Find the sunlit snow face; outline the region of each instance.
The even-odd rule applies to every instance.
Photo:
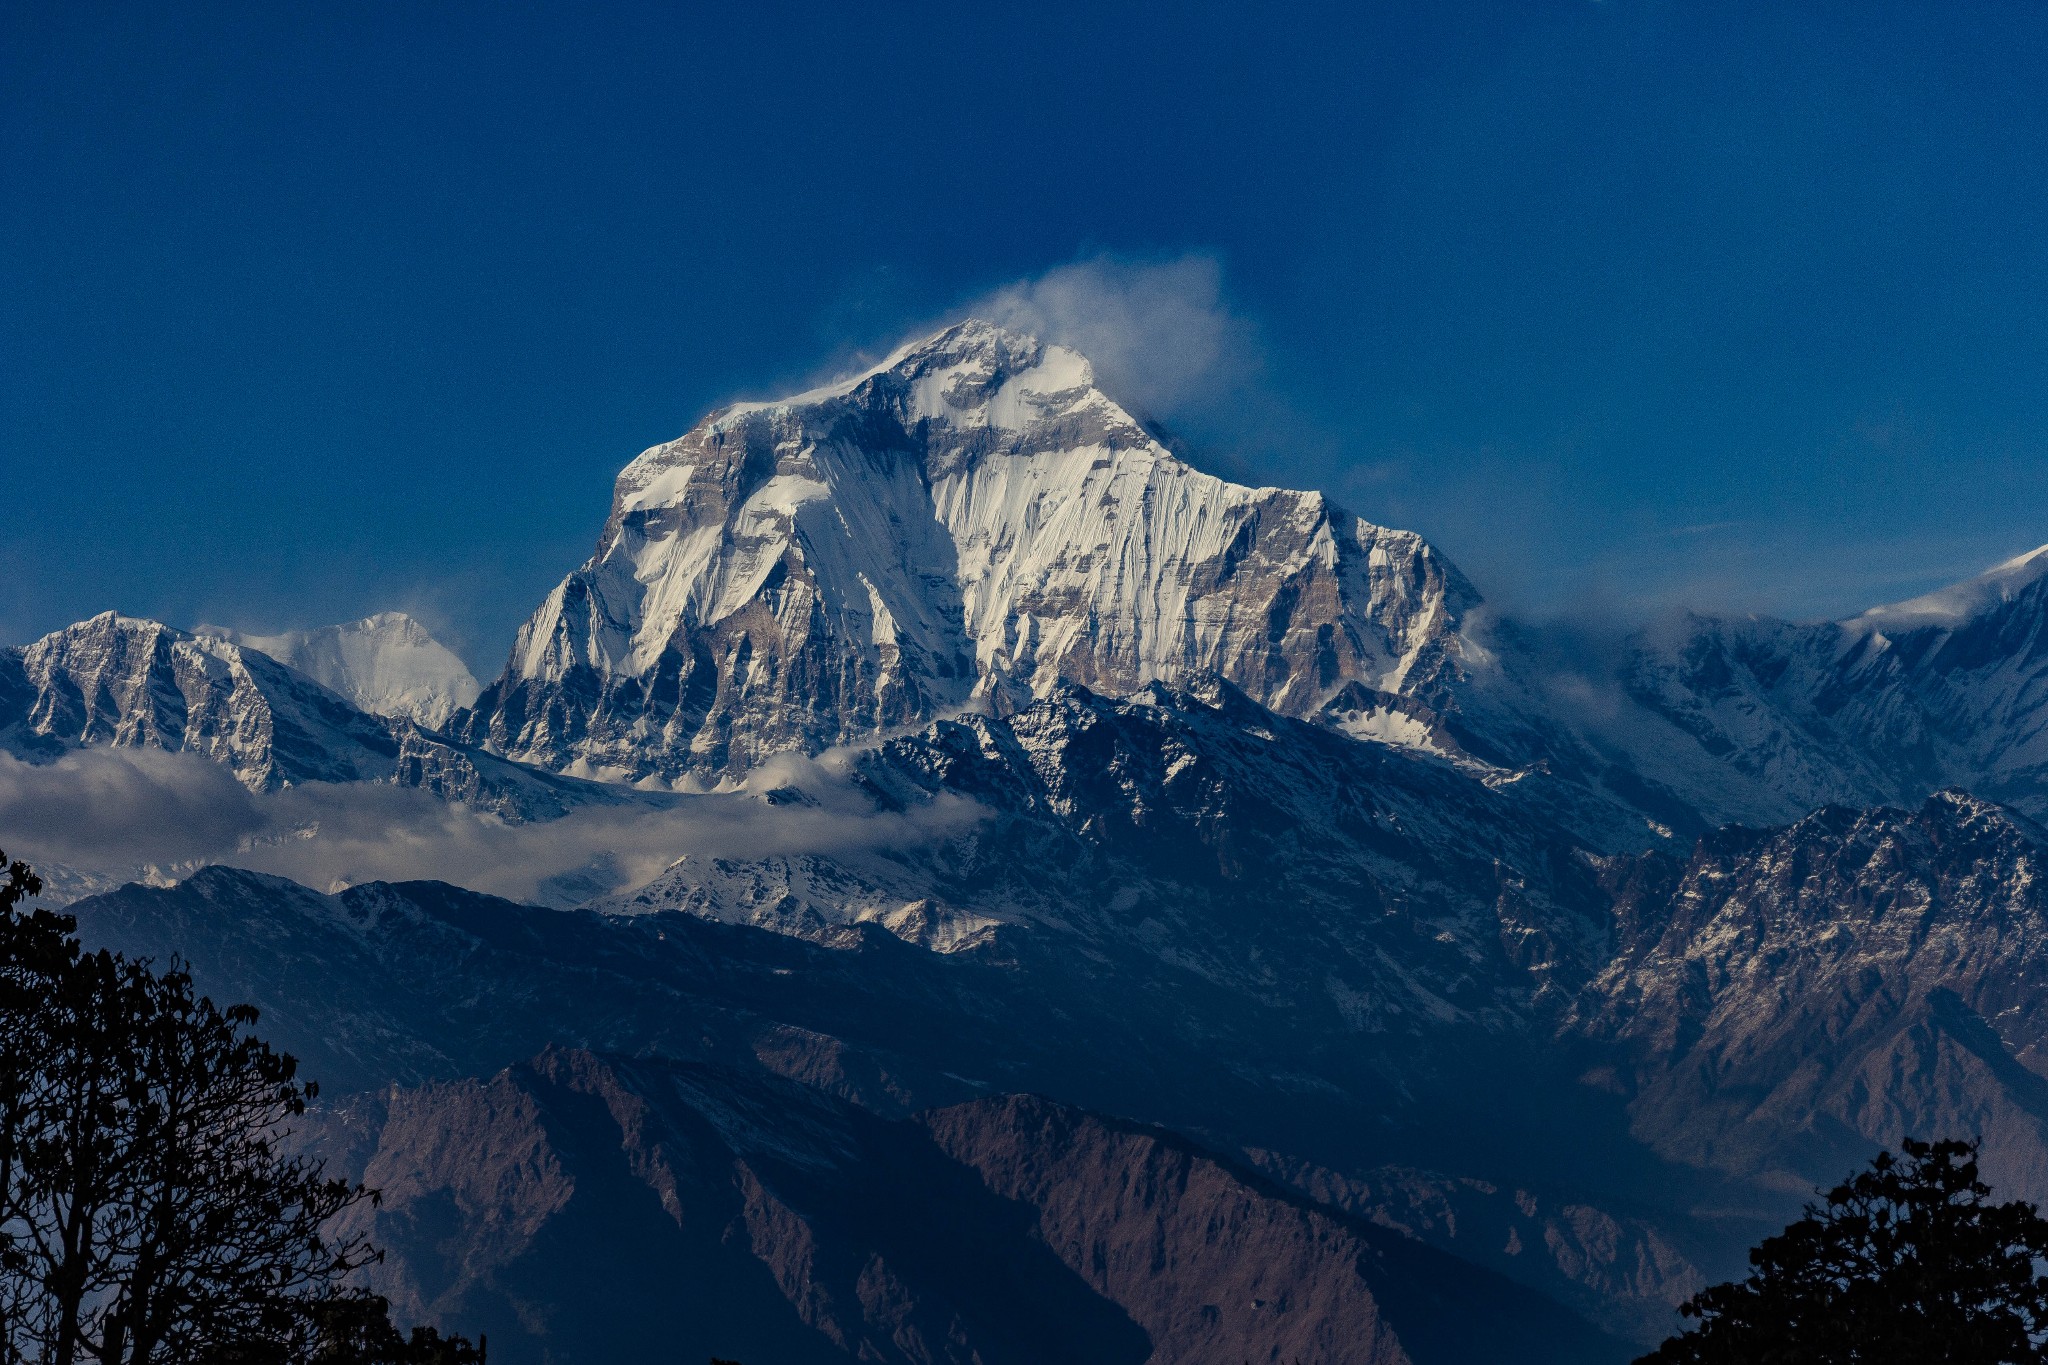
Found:
[[[1392,689],[1438,657],[1472,595],[1418,537],[1372,526],[1335,509],[1319,494],[1238,485],[1188,466],[1095,385],[1092,365],[1078,352],[972,320],[905,347],[871,370],[778,402],[733,404],[624,469],[598,553],[560,586],[524,628],[512,677],[575,694],[504,713],[503,752],[575,773],[611,776],[747,765],[778,749],[847,743],[991,700],[1017,704],[1066,681],[1121,694],[1152,680],[1215,671],[1290,714],[1307,714],[1349,680]]]

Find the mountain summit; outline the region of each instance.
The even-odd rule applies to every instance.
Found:
[[[473,703],[481,688],[462,661],[438,641],[416,620],[402,612],[384,611],[352,622],[272,635],[259,635],[203,625],[194,632],[258,651],[306,675],[370,714],[411,719],[430,729],[439,729],[460,709]]]
[[[779,402],[735,404],[713,413],[679,440],[648,450],[622,471],[595,555],[551,593],[518,635],[505,675],[482,694],[463,733],[497,752],[559,770],[634,780],[741,771],[780,749],[822,750],[975,704],[1008,710],[1067,680],[1112,693],[1200,671],[1219,674],[1274,711],[1305,716],[1352,683],[1374,694],[1402,692],[1454,666],[1457,626],[1477,594],[1419,535],[1378,527],[1338,510],[1320,493],[1237,486],[1186,465],[1097,387],[1085,357],[976,319],[904,347],[869,372]]]

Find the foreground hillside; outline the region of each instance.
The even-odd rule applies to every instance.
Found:
[[[1231,1358],[1342,1362],[1622,1361],[1628,1352],[1536,1294],[1381,1227],[1287,1193],[1168,1134],[1023,1095],[977,1100],[895,1121],[791,1083],[714,1068],[553,1050],[490,1077],[380,1093],[333,1114],[321,1135],[387,1196],[361,1222],[392,1255],[374,1277],[409,1313],[488,1329],[494,1357],[514,1362],[561,1358],[544,1343],[573,1340],[591,1360],[716,1355],[795,1362],[1193,1362]],[[662,1304],[660,1313],[620,1312],[620,1304]]]

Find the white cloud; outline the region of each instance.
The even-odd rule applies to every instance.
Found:
[[[1231,309],[1223,294],[1221,264],[1211,255],[1192,254],[1164,260],[1137,260],[1105,255],[1072,263],[994,291],[970,305],[969,313],[1077,351],[1091,359],[1104,390],[1147,416],[1168,418],[1213,404],[1255,382],[1261,369],[1256,328]]]
[[[826,767],[796,759],[772,764],[744,792],[683,796],[669,809],[641,805],[584,809],[549,823],[518,825],[411,790],[376,784],[311,784],[268,795],[250,794],[218,766],[200,757],[138,748],[75,751],[48,765],[32,765],[0,753],[0,832],[9,855],[68,869],[73,887],[138,878],[151,869],[174,876],[212,862],[277,874],[322,890],[373,880],[441,880],[518,900],[576,899],[637,886],[686,853],[707,852],[742,859],[789,853],[837,853],[910,846],[966,828],[986,813],[971,802],[948,796],[907,813],[879,812],[858,791]],[[805,791],[812,804],[774,805],[761,798],[768,789],[794,785]],[[583,888],[580,896],[564,896],[565,884]]]

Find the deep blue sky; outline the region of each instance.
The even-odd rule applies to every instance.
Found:
[[[1361,514],[1432,535],[1494,596],[1529,612],[1696,603],[1831,614],[1901,595],[2048,540],[2048,6],[1555,1],[1367,6],[741,5],[107,5],[5,0],[0,13],[0,460],[10,513],[0,638],[19,639],[110,606],[183,624],[310,625],[391,605],[412,607],[493,672],[519,619],[594,540],[617,467],[733,394],[761,394],[999,286],[1083,259],[1213,259],[1263,372],[1233,400],[1165,414],[1221,467],[1329,489]]]

